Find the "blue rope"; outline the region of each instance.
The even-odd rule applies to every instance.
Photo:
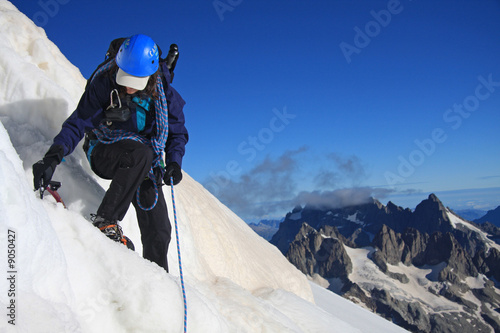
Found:
[[[184,283],[183,276],[181,260],[180,246],[179,243],[179,237],[177,221],[176,207],[174,193],[174,186],[173,177],[171,177],[170,180],[171,188],[171,192],[173,207],[174,217],[174,221],[176,237],[178,257],[179,268],[181,284],[183,297],[184,307],[184,332],[186,333],[187,331],[187,301]]]
[[[158,190],[156,182],[156,178],[153,171],[155,167],[161,167],[161,162],[163,159],[163,154],[168,136],[168,107],[162,80],[160,75],[157,75],[156,90],[160,97],[154,101],[155,105],[156,119],[156,134],[150,141],[136,133],[122,130],[112,130],[103,124],[93,130],[99,141],[104,144],[111,144],[119,141],[128,139],[140,142],[152,148],[155,154],[155,156],[150,170],[148,176],[153,182],[155,193],[155,200],[151,207],[144,207],[140,202],[140,185],[137,190],[136,195],[138,206],[143,210],[148,211],[154,208],[158,200]],[[95,77],[105,71],[110,69],[115,63],[115,59],[113,59],[98,69],[94,76]]]

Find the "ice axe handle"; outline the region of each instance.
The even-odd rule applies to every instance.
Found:
[[[46,190],[53,196],[56,201],[57,202],[62,204],[64,208],[67,208],[62,198],[57,191],[61,186],[61,182],[53,181],[51,181],[47,187]]]
[[[44,193],[47,190],[53,191],[57,191],[61,186],[61,182],[55,181],[50,181],[48,185],[44,187],[43,180],[40,180],[39,188],[40,198],[43,199]]]
[[[174,71],[179,55],[178,46],[175,44],[171,44],[170,47],[168,54],[165,60],[167,68],[169,69],[170,74],[171,78],[170,83],[172,83],[174,76]]]

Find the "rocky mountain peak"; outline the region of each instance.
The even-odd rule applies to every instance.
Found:
[[[344,239],[335,227],[326,226],[318,231],[313,228],[304,222],[302,226],[294,240],[290,245],[286,256],[291,263],[304,273],[310,276],[317,274],[325,278],[339,278],[346,279],[347,275],[352,271],[352,263],[343,245]]]
[[[355,302],[361,302],[365,306],[408,329],[423,332],[450,332],[461,326],[461,333],[500,331],[500,316],[493,310],[500,307],[500,292],[498,288],[500,277],[500,247],[492,242],[500,239],[500,229],[489,223],[480,226],[461,218],[446,208],[435,194],[431,194],[416,207],[415,211],[400,207],[391,202],[385,206],[374,200],[368,203],[340,208],[315,208],[311,206],[296,208],[288,214],[271,242],[278,246],[291,262],[304,273],[314,278],[323,277],[322,283],[330,284],[330,289]],[[405,295],[406,284],[411,291],[417,284],[419,291],[412,297],[400,297],[395,289],[395,280]],[[419,300],[420,292],[425,294],[424,298],[435,298],[442,307]]]
[[[455,303],[466,310],[457,314],[456,310],[434,313],[427,308],[430,305],[406,298],[388,297],[391,293],[384,289],[378,289],[380,284],[374,284],[374,288],[369,288],[369,281],[359,285],[351,279],[354,267],[349,254],[352,249],[336,227],[324,226],[319,230],[314,229],[309,224],[303,223],[299,233],[290,246],[287,256],[288,260],[306,274],[313,277],[319,275],[331,283],[330,287],[353,301],[362,301],[364,305],[389,319],[399,316],[398,324],[412,331],[425,332],[445,332],[447,328],[461,326],[463,332],[488,332],[492,328],[500,328],[500,321],[494,313],[486,307],[497,307],[500,303],[500,295],[493,286],[493,282],[489,282],[478,274],[488,274],[496,278],[500,273],[500,251],[493,248],[487,253],[483,251],[472,258],[451,232],[443,233],[438,231],[430,235],[409,227],[402,235],[384,224],[371,242],[374,249],[367,257],[367,261],[371,259],[387,277],[387,286],[393,285],[392,281],[397,280],[403,285],[407,285],[416,277],[403,273],[393,271],[395,266],[400,271],[403,264],[409,268],[408,272],[415,272],[416,267],[420,267],[424,270],[431,268],[432,272],[417,279],[421,287],[429,288],[429,293]],[[469,300],[472,294],[483,306],[480,318],[474,317],[473,313],[478,310],[478,306]],[[474,286],[469,286],[468,279],[483,282]],[[340,280],[344,287],[339,287]],[[373,272],[368,276],[376,276]]]
[[[400,207],[396,205],[391,201],[390,200],[387,204],[386,208],[388,208],[385,210],[390,211],[396,211],[401,208]]]
[[[451,231],[453,227],[447,214],[446,208],[435,194],[430,194],[428,199],[422,201],[416,208],[413,214],[413,218],[412,225],[419,230],[430,234],[436,231],[446,232]]]
[[[373,240],[372,245],[380,250],[379,253],[382,257],[385,262],[390,264],[397,265],[401,260],[405,244],[401,237],[401,235],[396,233],[391,229],[384,224],[381,229],[378,233]]]
[[[313,237],[318,233],[316,229],[312,228],[311,226],[304,222],[301,227],[299,231],[295,237],[295,241],[300,241],[305,238],[309,238]]]
[[[374,205],[377,206],[378,209],[383,209],[384,207],[384,205],[378,200],[374,198],[370,198],[371,202],[373,202]]]

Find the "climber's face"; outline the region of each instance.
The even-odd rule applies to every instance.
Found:
[[[138,90],[133,88],[127,87],[126,88],[126,93],[131,95],[132,94],[136,93]]]

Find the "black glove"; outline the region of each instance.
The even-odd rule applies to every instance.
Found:
[[[173,179],[173,185],[177,185],[182,179],[182,173],[181,168],[178,163],[174,162],[172,162],[167,165],[165,169],[165,173],[163,179],[166,185],[171,185],[171,176]]]
[[[34,180],[34,187],[36,191],[41,187],[46,188],[49,184],[51,180],[57,165],[62,161],[63,155],[63,146],[56,145],[51,147],[43,159],[34,164],[32,168],[33,172]]]

